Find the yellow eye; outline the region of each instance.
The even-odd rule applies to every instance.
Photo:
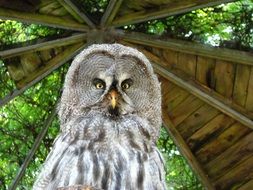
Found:
[[[93,80],[93,84],[96,88],[97,89],[105,89],[105,82],[103,80],[96,78]]]
[[[102,83],[98,83],[95,85],[97,89],[101,89],[105,87],[104,86]]]
[[[132,79],[127,79],[123,81],[121,85],[121,88],[124,90],[126,90],[130,88],[133,83]]]
[[[123,85],[122,83],[122,88],[125,89],[129,89],[130,85],[131,84],[125,83]]]

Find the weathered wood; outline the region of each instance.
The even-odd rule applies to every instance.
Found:
[[[21,55],[20,58],[20,64],[22,65],[22,69],[23,69],[25,73],[31,73],[36,69],[38,68],[41,63],[41,60],[39,56],[36,52],[32,53],[26,53]]]
[[[30,13],[17,11],[12,10],[8,9],[0,8],[0,19],[7,20],[16,20],[22,22],[29,23],[33,23],[40,24],[48,26],[60,28],[72,30],[83,31],[88,31],[88,27],[85,25],[81,24],[69,19],[53,16],[49,16],[47,15]]]
[[[86,45],[83,45],[78,48],[79,44],[78,44],[76,45],[75,46],[75,50],[71,52],[69,52],[68,56],[64,57],[64,59],[60,60],[59,61],[60,56],[59,56],[56,58],[55,59],[57,63],[52,67],[44,72],[44,73],[40,75],[36,78],[20,89],[17,89],[15,90],[11,93],[2,99],[0,101],[0,107],[3,106],[13,99],[17,96],[21,94],[29,88],[47,76],[56,69],[74,57],[79,51],[83,49]],[[74,49],[74,45],[71,49],[73,50]],[[67,50],[65,51],[69,51],[71,50]],[[53,62],[53,58],[51,61]]]
[[[217,60],[214,74],[215,80],[215,90],[219,93],[223,95],[228,98],[232,98],[233,89],[234,81],[234,64],[231,63],[218,60]]]
[[[63,6],[57,1],[49,1],[46,3],[40,3],[38,7],[38,13],[48,15],[58,16],[67,18],[68,16],[71,20],[72,19],[71,16]]]
[[[191,0],[189,1],[174,1],[170,3],[167,5],[163,5],[162,7],[158,7],[152,10],[153,9],[149,9],[146,11],[141,11],[126,15],[115,19],[115,21],[111,24],[114,26],[121,26],[143,22],[148,21],[155,19],[176,15],[192,11],[198,9],[211,6],[219,5],[223,3],[231,2],[234,0]]]
[[[162,54],[165,61],[168,65],[170,67],[175,67],[177,65],[178,59],[178,52],[172,50],[162,49]]]
[[[85,41],[87,36],[86,34],[78,34],[64,38],[60,38],[58,39],[45,42],[39,43],[33,45],[22,47],[12,49],[1,51],[0,52],[0,57],[5,58],[14,57],[24,53],[30,52],[41,51],[47,49],[54,48],[62,46],[64,46],[76,43]]]
[[[219,114],[219,111],[216,109],[207,104],[204,104],[204,105],[194,112],[179,125],[176,127],[184,139],[185,139],[189,138],[192,134],[202,127],[208,122],[212,119]]]
[[[250,181],[245,184],[244,184],[240,187],[238,187],[238,190],[252,190],[253,184],[253,179],[250,180]]]
[[[168,109],[170,117],[174,125],[176,126],[180,124],[182,122],[190,115],[195,111],[201,106],[205,103],[194,96],[190,95],[174,109],[172,111]]]
[[[251,71],[248,85],[248,92],[246,102],[246,108],[248,111],[253,112],[253,67],[251,67]]]
[[[173,110],[190,95],[188,92],[176,86],[176,87],[171,90],[170,92],[163,96],[164,104],[165,107],[166,105],[166,110],[167,108],[168,112],[171,112]]]
[[[100,25],[103,27],[110,25],[117,13],[123,1],[124,0],[110,0],[110,1],[106,9],[106,10],[101,19]]]
[[[31,74],[15,84],[19,88],[21,88],[25,86],[32,81],[43,74],[44,73],[49,70],[52,70],[52,68],[55,68],[56,64],[58,68],[58,63],[65,63],[68,59],[69,61],[69,55],[76,51],[81,47],[83,46],[83,43],[77,43],[79,44],[75,44],[69,47],[61,53],[57,55],[52,59],[45,63],[45,66],[39,68],[35,71],[31,73]]]
[[[163,77],[159,77],[159,80],[161,83],[162,99],[164,97],[169,93],[176,87],[175,85],[164,78]]]
[[[210,58],[201,56],[198,56],[197,59],[196,77],[196,81],[197,80],[202,84],[210,88],[214,88],[215,84],[214,75],[215,63],[215,59]]]
[[[231,126],[232,127],[227,128],[224,132],[219,135],[212,141],[205,145],[200,149],[196,152],[196,156],[201,163],[205,164],[211,160],[213,160],[214,159],[224,151],[230,147],[247,134],[252,130],[244,126],[239,123],[236,123]]]
[[[212,178],[218,179],[221,175],[225,175],[229,170],[247,159],[253,155],[253,144],[252,140],[253,138],[253,134],[252,132],[249,134],[241,140],[221,154],[213,160],[204,166],[207,171],[208,171],[208,175]]]
[[[68,12],[69,13],[80,23],[84,23],[85,22],[72,8],[63,0],[57,0]]]
[[[214,188],[209,179],[205,173],[203,169],[192,153],[188,146],[180,134],[176,129],[166,112],[166,110],[163,110],[163,124],[166,129],[179,149],[181,153],[187,160],[189,164],[193,170],[198,175],[201,180],[202,183],[206,189],[210,190],[214,190]]]
[[[231,61],[237,64],[244,64],[253,66],[253,54],[248,52],[241,51],[228,49],[226,48],[221,48],[213,47],[206,45],[196,43],[180,40],[165,38],[167,39],[161,39],[161,37],[154,35],[145,34],[137,32],[129,32],[121,30],[116,30],[113,32],[125,41],[133,43],[154,47],[165,49],[175,50],[181,52],[197,55],[213,58],[227,61]]]
[[[193,78],[195,78],[196,70],[196,57],[195,55],[183,53],[181,52],[182,53],[178,53],[178,61],[176,65],[176,67],[180,70],[181,70]]]
[[[180,77],[170,70],[164,68],[156,63],[153,63],[153,66],[156,72],[165,78],[169,80],[187,91],[200,99],[205,102],[218,109],[222,112],[237,120],[238,121],[252,129],[253,129],[253,121],[248,117],[251,117],[240,108],[240,112],[236,111],[234,106],[226,100],[225,99],[220,97],[214,93],[200,85],[195,83],[194,81],[188,81],[181,75]]]
[[[245,104],[247,96],[248,90],[248,86],[250,74],[250,66],[241,65],[237,65],[236,69],[236,73],[234,85],[233,95],[233,99],[238,105],[245,106]]]
[[[21,180],[25,173],[26,169],[31,161],[35,153],[39,147],[41,142],[45,136],[49,127],[50,127],[53,120],[56,115],[56,105],[55,108],[52,110],[47,119],[43,125],[40,132],[36,138],[36,139],[32,147],[26,157],[23,163],[9,188],[9,190],[15,190],[20,180]]]
[[[237,189],[236,187],[243,185],[246,182],[253,179],[253,156],[252,156],[239,165],[233,168],[227,173],[223,176],[218,179],[218,180],[214,182],[215,184],[216,189]]]
[[[63,0],[65,3],[66,4],[81,18],[84,20],[87,25],[91,28],[95,28],[95,25],[86,14],[83,13],[83,11],[81,11],[79,7],[74,3],[70,0]]]
[[[214,118],[210,121],[204,126],[197,131],[190,137],[187,139],[187,143],[191,149],[194,152],[201,148],[204,144],[207,144],[219,135],[226,129],[230,126],[236,121],[231,118],[223,114],[220,114]]]

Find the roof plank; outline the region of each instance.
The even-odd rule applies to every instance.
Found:
[[[159,7],[155,9],[151,10],[149,9],[130,14],[118,18],[111,24],[114,26],[118,26],[116,27],[132,24],[148,21],[155,19],[157,19],[180,14],[192,11],[197,9],[219,5],[223,3],[226,3],[236,1],[234,0],[192,0],[188,1],[175,1],[166,5],[162,7]]]
[[[86,34],[84,33],[80,34],[77,34],[72,36],[66,37],[44,42],[35,44],[33,45],[16,48],[0,51],[0,57],[4,58],[8,58],[17,56],[21,54],[30,52],[39,51],[52,48],[69,45],[72,44],[84,41],[86,40]]]
[[[61,28],[71,30],[84,31],[88,31],[89,28],[87,26],[66,18],[59,17],[33,13],[23,12],[13,10],[4,8],[0,8],[0,19],[7,20],[16,20],[22,22],[29,23],[33,23],[45,25],[47,26]]]
[[[62,65],[71,59],[81,50],[86,46],[86,44],[84,45],[81,43],[77,43],[79,44],[74,45],[66,50],[62,53],[57,55],[56,57],[49,61],[49,62],[47,67],[43,69],[43,74],[42,71],[39,71],[39,74],[34,74],[37,76],[32,75],[30,76],[34,79],[33,80],[29,79],[30,82],[26,82],[29,80],[27,79],[23,82],[27,84],[20,89],[17,89],[2,99],[0,99],[0,107],[3,106],[13,99],[21,94],[29,88],[47,76]]]
[[[100,25],[103,27],[106,26],[110,25],[117,13],[123,1],[124,0],[110,0],[110,1],[107,7],[105,12],[102,17]]]
[[[182,40],[172,39],[168,39],[170,38],[163,39],[159,36],[146,34],[138,32],[128,32],[121,30],[115,30],[116,35],[117,35],[122,39],[125,41],[137,44],[149,46],[158,48],[174,50],[175,51],[183,52],[191,54],[203,56],[237,63],[253,66],[253,53],[243,51],[235,50],[224,48],[219,48],[201,44]]]
[[[166,129],[179,149],[182,154],[187,160],[189,164],[192,168],[197,174],[200,178],[204,186],[209,190],[214,190],[214,188],[210,181],[209,180],[206,174],[197,160],[180,134],[176,129],[169,117],[166,113],[166,111],[163,111],[163,124]]]
[[[85,21],[86,24],[91,28],[95,28],[95,25],[85,13],[81,10],[80,9],[77,5],[70,0],[62,0],[62,1],[71,8],[67,9],[68,11],[72,12],[72,15],[74,10],[75,13],[73,14],[76,14]],[[69,10],[72,9],[72,11]]]

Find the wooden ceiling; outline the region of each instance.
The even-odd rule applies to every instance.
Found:
[[[134,32],[128,32],[117,28],[119,27],[188,12],[200,8],[231,2],[233,0],[143,0],[131,1],[117,0],[110,1],[101,19],[96,20],[89,15],[75,3],[82,1],[60,0],[43,0],[39,1],[23,0],[17,4],[6,1],[0,1],[0,19],[16,20],[27,23],[35,23],[75,31],[66,36],[51,40],[43,39],[27,45],[20,44],[15,48],[0,51],[1,58],[5,60],[6,66],[17,88],[13,93],[0,100],[0,106],[4,105],[62,65],[73,58],[80,50],[93,43],[116,42],[135,47],[144,53],[152,62],[155,70],[159,76],[162,84],[163,102],[163,117],[164,125],[193,169],[197,173],[206,189],[230,189],[251,190],[253,186],[253,82],[253,54],[248,52],[212,47],[180,40]]]

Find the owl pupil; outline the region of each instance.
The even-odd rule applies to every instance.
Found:
[[[103,80],[95,78],[93,81],[94,86],[98,89],[104,89],[105,87],[105,82]]]
[[[123,90],[129,89],[133,82],[132,79],[125,79],[127,80],[123,81],[121,86]]]

